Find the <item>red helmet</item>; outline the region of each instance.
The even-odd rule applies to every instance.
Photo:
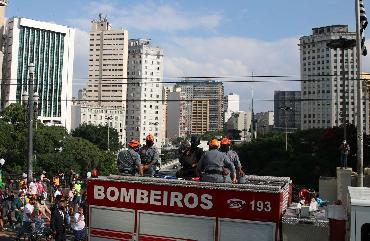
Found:
[[[128,143],[129,148],[130,147],[133,148],[137,148],[140,144],[140,142],[138,140],[134,139],[132,140]]]
[[[224,137],[223,139],[222,137],[220,144],[223,145],[230,145],[231,143],[231,142],[228,138]]]
[[[145,139],[147,141],[154,141],[154,136],[152,134],[148,134]]]

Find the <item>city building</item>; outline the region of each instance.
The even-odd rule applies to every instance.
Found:
[[[225,113],[224,118],[224,122],[228,122],[227,121],[231,116],[231,114],[235,112],[239,112],[240,106],[240,96],[234,93],[230,93],[224,97],[224,107]]]
[[[164,115],[162,118],[162,128],[161,132],[164,133],[165,133],[165,137],[166,141],[169,137],[168,136],[168,132],[167,128],[168,124],[167,119],[168,121],[168,99],[169,93],[174,92],[174,85],[165,85],[167,86],[163,86],[162,96],[163,102],[163,111]]]
[[[190,100],[199,99],[203,99],[201,100],[209,99],[209,117],[208,115],[209,123],[209,131],[217,131],[223,129],[224,121],[224,87],[222,82],[213,81],[205,80],[184,80],[184,81],[177,83],[175,88],[181,88],[182,93],[183,92],[186,99],[186,105],[184,108],[185,112],[184,113],[187,119],[186,121],[188,124],[188,130],[192,130],[191,124],[192,123],[192,106],[193,102]],[[193,134],[192,132],[188,134]]]
[[[119,30],[113,29],[106,17],[103,18],[100,13],[98,19],[92,21],[90,30],[89,49],[88,84],[86,90],[86,104],[92,106],[125,107],[127,91],[127,75],[128,53],[128,30]]]
[[[284,128],[293,129],[300,129],[301,121],[301,91],[274,91],[274,127],[278,129],[286,129]]]
[[[51,23],[44,22],[23,18],[13,17],[7,22],[5,52],[3,69],[2,102],[2,106],[5,107],[13,103],[21,103],[23,94],[28,93],[29,87],[29,80],[28,67],[31,62],[35,65],[34,82],[34,91],[39,97],[37,106],[38,112],[38,119],[45,124],[59,125],[63,126],[69,131],[71,127],[71,110],[72,86],[74,51],[74,40],[75,30],[67,27]]]
[[[190,133],[188,129],[186,112],[185,107],[186,109],[186,103],[184,94],[181,90],[181,88],[178,88],[173,91],[168,93],[167,98],[167,106],[166,129],[166,138],[171,139],[178,137],[184,137]]]
[[[163,51],[161,48],[153,46],[150,40],[144,39],[134,39],[129,40],[128,59],[128,83],[127,100],[126,123],[126,131],[127,139],[135,138],[143,141],[148,134],[153,134],[158,147],[163,146],[165,139],[165,134],[160,131],[160,125],[164,121],[160,118],[164,118],[163,107],[163,89],[162,85],[163,77]]]
[[[78,103],[72,105],[71,128],[73,130],[77,128],[82,124],[86,124],[98,126],[107,126],[109,121],[109,127],[115,129],[118,133],[121,144],[126,144],[125,135],[125,117],[126,113],[122,107],[95,106],[88,106]]]
[[[251,132],[252,116],[252,112],[246,112],[241,111],[237,112],[234,112],[229,119],[225,124],[226,130],[239,130],[240,132],[241,140],[248,141],[251,139],[251,135],[250,130]]]
[[[361,80],[362,79],[364,80],[363,85],[364,90],[366,91],[366,95],[364,95],[364,98],[368,100],[369,101],[367,101],[370,106],[370,73],[363,72],[361,76]],[[370,112],[368,116],[369,120],[369,126],[370,124]],[[369,127],[370,129],[370,126]]]
[[[262,136],[271,132],[272,132],[274,125],[274,112],[272,111],[267,111],[269,112],[264,112],[256,113],[255,118],[255,119],[257,123],[256,128],[257,126],[257,136],[262,135]]]
[[[208,99],[193,99],[192,102],[192,115],[191,130],[191,134],[200,135],[205,133],[209,131],[210,121],[209,110],[210,112],[210,100]]]
[[[3,79],[2,70],[4,54],[4,50],[3,48],[4,44],[4,40],[6,37],[5,35],[4,37],[5,27],[6,25],[5,12],[7,4],[7,0],[0,0],[0,67],[0,75],[1,79]],[[0,101],[1,99],[1,89],[0,91]],[[0,105],[0,111],[1,109],[1,103]],[[1,84],[1,80],[0,82]]]
[[[343,122],[343,100],[346,99],[346,117],[347,123],[351,123],[356,125],[356,121],[357,86],[358,81],[356,80],[358,71],[357,66],[356,47],[345,50],[344,56],[342,56],[341,49],[331,49],[326,45],[331,41],[342,37],[348,39],[356,40],[356,33],[348,31],[348,25],[334,25],[312,29],[312,34],[308,36],[302,36],[299,43],[300,51],[301,79],[305,81],[301,81],[301,123],[302,129],[317,128],[327,128],[335,126],[340,126]],[[368,103],[364,101],[364,116],[368,116]],[[364,118],[365,129],[368,134],[368,118]],[[345,69],[343,70],[343,60],[344,58]],[[342,77],[343,71],[345,76],[344,81]],[[346,90],[344,94],[343,90],[344,86]],[[275,112],[275,119],[277,114]]]

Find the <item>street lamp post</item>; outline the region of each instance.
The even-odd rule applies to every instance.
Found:
[[[109,152],[110,150],[110,131],[109,133],[110,125],[110,121],[114,118],[111,116],[109,116],[105,118],[107,121],[107,129],[108,127],[107,132],[107,148]]]
[[[287,112],[291,112],[294,110],[291,107],[287,106],[283,106],[279,108],[285,112],[285,149],[287,152],[288,148],[288,135],[287,120]]]
[[[356,45],[356,40],[352,39],[348,39],[340,37],[339,39],[331,40],[326,46],[332,49],[341,49],[341,53],[342,57],[341,59],[342,65],[342,82],[343,84],[342,89],[343,93],[342,100],[342,105],[343,109],[342,114],[342,118],[344,131],[343,136],[344,140],[348,139],[347,138],[346,122],[347,122],[346,117],[347,113],[346,98],[346,91],[345,70],[345,50],[351,49],[355,47]]]
[[[27,174],[28,183],[32,181],[33,179],[33,123],[34,103],[34,87],[33,82],[35,67],[33,63],[30,63],[28,67],[29,77],[29,87],[28,108],[28,137],[28,176]]]

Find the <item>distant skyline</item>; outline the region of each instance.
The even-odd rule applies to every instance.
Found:
[[[78,0],[71,1],[39,0],[35,1],[23,0],[10,0],[6,12],[7,18],[18,16],[70,26],[77,29],[75,45],[74,96],[79,89],[84,87],[87,81],[88,57],[88,34],[91,19],[97,18],[99,12],[106,15],[115,29],[123,28],[129,30],[129,38],[151,38],[154,43],[164,49],[165,58],[164,67],[164,74],[166,78],[184,76],[236,76],[257,75],[288,75],[287,79],[298,79],[300,74],[298,41],[300,36],[310,35],[312,27],[318,27],[337,24],[347,24],[352,32],[355,28],[355,16],[354,1],[336,0],[296,0],[293,5],[292,0],[267,0],[263,1],[239,0],[228,1],[224,0],[201,1],[191,0],[184,1],[174,0],[149,0],[145,1],[131,0],[104,0],[100,1]],[[273,90],[299,90],[299,83],[275,81],[258,83],[253,84],[256,112],[273,110]],[[252,85],[247,83],[237,84],[225,83],[225,93],[234,92],[240,95],[241,110],[250,111]],[[364,70],[369,70],[369,57],[364,57]],[[370,10],[370,3],[365,2],[365,7]]]

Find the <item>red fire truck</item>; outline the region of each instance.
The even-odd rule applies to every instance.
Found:
[[[88,179],[87,188],[89,211],[89,240],[94,241],[119,240],[154,241],[231,241],[247,240],[260,241],[278,241],[279,237],[280,220],[290,201],[291,179],[282,177],[247,176],[247,184],[222,184],[148,178],[113,176]]]

